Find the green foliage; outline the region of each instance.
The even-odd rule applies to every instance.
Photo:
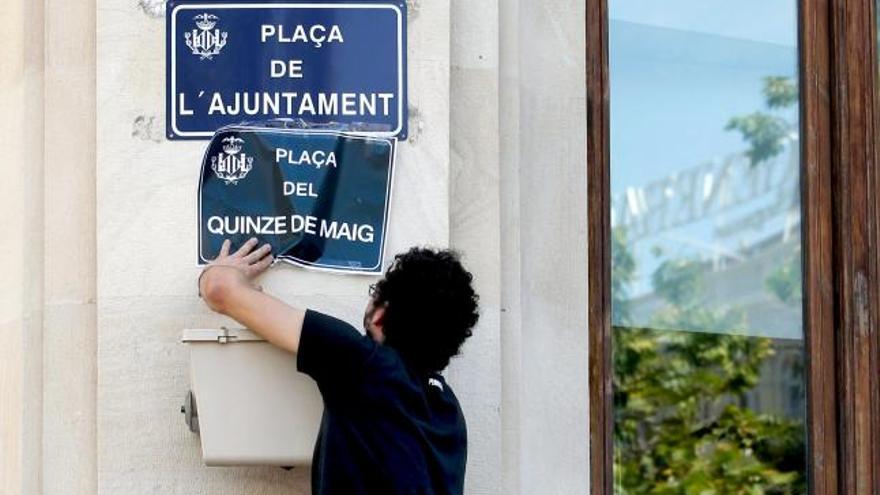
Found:
[[[612,273],[611,282],[611,288],[612,324],[620,325],[628,323],[629,305],[628,287],[633,280],[636,266],[635,257],[628,251],[626,243],[626,230],[619,227],[612,230],[611,242],[612,246],[611,255],[611,269]]]
[[[654,292],[664,300],[663,306],[654,312],[647,328],[614,326],[613,378],[615,425],[614,476],[616,494],[793,494],[805,492],[803,426],[801,422],[756,413],[745,406],[745,396],[759,382],[762,364],[774,353],[770,339],[743,336],[730,333],[746,327],[745,315],[736,308],[708,308],[701,299],[703,266],[696,260],[676,259],[664,261],[651,277]],[[633,279],[636,266],[626,249],[626,232],[618,231],[613,246],[612,261],[620,261],[611,270],[623,286]],[[629,321],[629,314],[619,314],[619,321]]]
[[[797,83],[786,77],[772,76],[764,78],[764,87],[763,92],[768,111],[760,111],[744,116],[737,116],[730,119],[724,130],[738,131],[744,140],[749,143],[749,149],[745,152],[753,166],[777,156],[784,150],[785,144],[789,136],[797,131],[796,127],[784,117],[768,112],[785,109],[797,103],[798,99]]]
[[[763,92],[767,106],[771,109],[778,109],[790,107],[798,102],[798,92],[796,83],[787,77],[777,76],[769,76],[764,79],[764,88]]]
[[[801,254],[800,249],[797,249],[786,261],[779,266],[770,274],[765,282],[767,289],[777,297],[782,303],[790,303],[800,301],[802,297]]]
[[[657,294],[674,305],[682,305],[695,300],[700,294],[702,286],[702,280],[700,276],[702,269],[699,264],[686,259],[671,259],[663,262],[652,275],[652,284]]]
[[[805,478],[795,469],[779,469],[786,460],[803,458],[803,444],[791,444],[788,440],[804,435],[802,428],[766,415],[757,415],[749,409],[728,405],[719,412],[714,421],[707,423],[698,430],[668,426],[659,431],[650,455],[640,458],[638,462],[628,462],[617,455],[615,466],[618,471],[615,476],[617,493],[684,494],[789,494],[806,492]]]
[[[756,112],[750,115],[731,118],[725,128],[727,130],[736,130],[740,132],[745,140],[750,143],[750,147],[746,152],[752,166],[779,155],[784,149],[785,139],[790,133],[789,123],[785,119],[760,112]]]

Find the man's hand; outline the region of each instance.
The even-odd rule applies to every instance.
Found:
[[[306,311],[288,305],[273,296],[264,293],[254,283],[254,278],[264,272],[272,263],[271,248],[268,244],[254,250],[258,242],[254,237],[248,241],[237,251],[230,255],[230,241],[225,241],[217,258],[205,268],[199,281],[199,285],[202,296],[211,309],[230,317],[275,345],[290,352],[297,352]]]
[[[222,313],[226,313],[226,304],[229,294],[237,288],[245,286],[261,289],[254,284],[254,279],[266,270],[274,260],[271,254],[271,247],[268,243],[255,250],[258,243],[257,238],[251,238],[234,253],[230,254],[231,243],[228,239],[223,242],[219,255],[204,270],[199,280],[199,289],[207,304],[212,310]]]

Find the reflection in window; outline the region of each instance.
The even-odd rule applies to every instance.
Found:
[[[797,16],[795,1],[610,0],[612,299],[614,391],[614,492],[624,494],[660,493],[806,493],[805,398],[803,343],[798,135]]]

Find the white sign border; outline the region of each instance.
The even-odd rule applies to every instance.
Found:
[[[187,138],[212,137],[215,131],[180,131],[177,126],[177,99],[176,82],[177,20],[178,10],[229,9],[281,8],[296,9],[391,9],[397,14],[397,27],[398,105],[398,125],[395,130],[388,132],[364,132],[363,134],[381,137],[396,137],[403,127],[404,96],[403,91],[403,34],[401,9],[397,5],[383,4],[342,4],[288,3],[242,3],[240,4],[186,4],[175,6],[171,14],[171,46],[170,50],[171,62],[170,66],[171,72],[171,95],[165,95],[171,99],[171,125],[174,136]]]
[[[363,139],[368,141],[381,142],[391,147],[386,188],[386,200],[384,205],[381,244],[377,264],[371,267],[345,267],[307,262],[291,256],[275,256],[276,262],[280,260],[292,265],[317,271],[343,274],[373,276],[381,276],[387,242],[387,230],[393,194],[393,181],[398,140],[394,137],[379,137],[362,133],[339,131],[274,128],[242,125],[231,125],[220,128],[217,132],[235,131],[239,132],[244,131],[252,132],[257,131],[263,131],[293,134],[320,135],[329,135],[338,137]],[[198,265],[201,269],[211,261],[203,258],[202,247],[202,191],[204,175],[203,167],[199,166],[199,181],[197,195],[197,214],[199,226],[197,243],[198,255]],[[209,144],[204,153],[203,163],[204,165],[211,147]]]

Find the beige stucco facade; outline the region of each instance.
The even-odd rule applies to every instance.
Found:
[[[204,468],[197,439],[185,426],[178,409],[188,388],[188,352],[179,342],[181,329],[226,323],[203,306],[195,293],[195,190],[203,142],[170,142],[164,138],[164,20],[160,2],[125,0],[79,2],[9,0],[0,21],[0,103],[5,150],[0,185],[0,218],[7,235],[0,240],[0,338],[0,490],[1,494],[309,493],[307,468]],[[480,326],[447,373],[467,416],[470,439],[467,494],[584,494],[588,486],[584,41],[582,3],[516,0],[434,2],[408,1],[410,138],[399,147],[388,254],[419,244],[455,247],[474,272],[482,306]],[[357,323],[370,278],[321,274],[284,266],[273,269],[262,282],[266,289],[293,303],[330,311]]]

